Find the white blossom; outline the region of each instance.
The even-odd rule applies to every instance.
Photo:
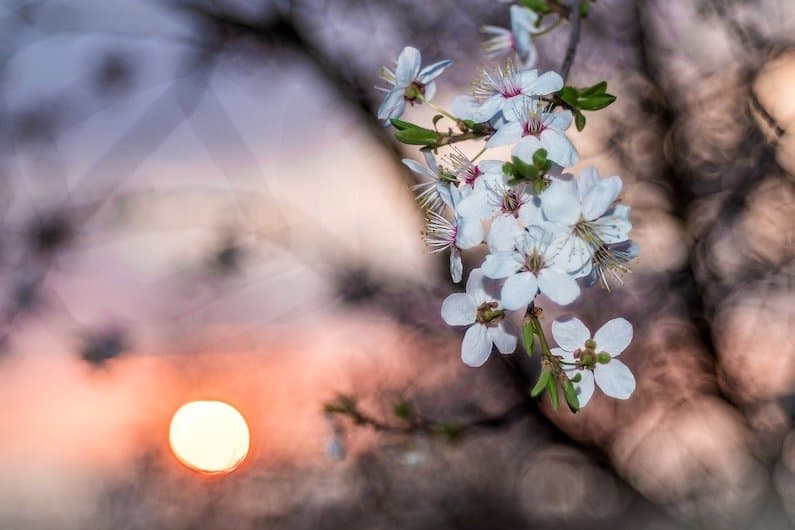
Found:
[[[580,289],[575,279],[568,274],[563,266],[558,264],[558,255],[552,244],[552,235],[539,227],[534,227],[523,231],[516,241],[516,250],[491,253],[487,255],[482,267],[484,274],[491,278],[506,279],[501,292],[501,298],[504,308],[511,310],[522,309],[531,302],[539,291],[557,304],[568,305],[580,295]]]
[[[595,169],[591,168],[582,171],[579,182],[572,179],[552,179],[550,186],[544,192],[541,199],[543,214],[552,223],[560,241],[560,250],[568,262],[568,270],[582,276],[588,276],[593,268],[593,258],[600,249],[610,252],[609,245],[627,240],[631,224],[629,220],[630,207],[614,203],[622,189],[621,177],[613,176],[601,179]]]
[[[487,143],[487,147],[493,147],[516,144],[513,150],[512,154],[528,163],[532,163],[532,156],[538,150],[544,148],[547,152],[547,158],[560,166],[569,167],[577,163],[578,155],[576,149],[565,133],[572,123],[572,113],[567,110],[556,112],[547,111],[544,103],[537,99],[526,99],[504,111],[507,121],[501,125]]]
[[[571,379],[579,373],[580,381],[573,383],[577,392],[580,406],[584,407],[589,401],[594,391],[594,382],[607,396],[624,400],[630,397],[636,386],[635,379],[629,368],[621,361],[616,358],[626,349],[633,337],[633,327],[625,318],[615,318],[604,324],[592,338],[589,329],[577,318],[564,321],[554,321],[552,325],[552,334],[559,347],[551,350],[552,354],[560,357],[565,362],[570,364],[564,367]]]
[[[486,70],[482,73],[479,81],[475,86],[471,96],[457,96],[451,103],[451,108],[454,114],[460,118],[472,120],[479,123],[488,121],[503,111],[510,113],[515,105],[520,105],[524,99],[555,93],[563,87],[563,80],[558,73],[551,71],[538,75],[538,70],[517,71],[514,61],[510,60],[491,71]]]
[[[494,346],[503,354],[511,353],[515,350],[517,343],[516,337],[507,331],[505,325],[505,311],[500,306],[499,302],[489,295],[485,289],[483,272],[479,268],[470,272],[465,293],[453,293],[444,300],[441,310],[441,314],[446,323],[453,326],[469,326],[464,336],[461,349],[462,361],[469,366],[476,367],[482,366],[488,359]]]
[[[510,7],[510,29],[489,25],[484,26],[481,30],[484,34],[491,36],[484,43],[484,49],[489,57],[494,59],[510,53],[515,53],[522,68],[532,68],[537,61],[538,53],[530,37],[537,30],[536,25],[539,16],[531,9],[515,5]]]
[[[393,87],[380,89],[387,93],[378,111],[378,118],[388,125],[390,119],[400,117],[404,111],[406,102],[413,103],[421,97],[428,101],[432,99],[436,91],[435,80],[446,68],[452,64],[452,60],[443,60],[421,68],[421,53],[414,47],[405,47],[397,58],[395,72],[386,67],[382,67],[382,78]]]

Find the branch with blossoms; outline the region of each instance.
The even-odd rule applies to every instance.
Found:
[[[539,350],[541,371],[530,393],[534,398],[546,395],[555,410],[562,400],[575,413],[589,402],[597,385],[609,397],[628,400],[635,388],[635,379],[629,368],[617,358],[630,344],[634,328],[625,318],[613,318],[593,333],[574,316],[552,322],[551,330],[555,345],[551,345],[543,329],[539,293],[555,305],[568,306],[580,296],[582,288],[600,284],[608,290],[620,283],[640,249],[630,238],[630,208],[617,201],[623,185],[620,176],[601,177],[596,168],[584,168],[577,178],[564,170],[578,163],[578,151],[566,134],[573,123],[578,131],[586,128],[585,112],[599,111],[615,101],[604,80],[583,88],[565,84],[579,41],[580,19],[587,16],[589,3],[576,0],[567,5],[549,0],[524,0],[510,7],[510,28],[484,26],[486,55],[495,63],[485,67],[469,93],[453,98],[447,109],[433,104],[437,80],[453,63],[447,59],[422,67],[420,51],[408,46],[399,54],[394,69],[383,67],[382,78],[389,84],[377,115],[384,125],[394,127],[397,141],[420,147],[425,164],[406,158],[403,163],[425,180],[414,188],[427,222],[423,237],[433,253],[449,252],[451,278],[456,284],[464,279],[462,252],[482,246],[488,251],[481,265],[468,273],[465,292],[448,295],[440,311],[447,325],[467,327],[460,350],[463,363],[474,368],[484,365],[495,347],[502,355],[515,352],[520,336],[529,357]],[[560,72],[540,72],[534,68],[538,56],[533,41],[569,21],[569,42]],[[403,118],[407,107],[426,104],[437,112],[428,127]],[[512,146],[509,160],[481,159],[491,148]],[[454,144],[476,142],[481,150],[471,159]],[[521,330],[512,329],[510,313],[525,313]]]

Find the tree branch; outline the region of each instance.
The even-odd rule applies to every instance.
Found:
[[[561,75],[565,83],[567,79],[573,63],[580,37],[580,11],[582,0],[573,0],[570,10],[571,16],[569,17],[570,21],[570,30],[569,41],[564,59],[561,68]]]

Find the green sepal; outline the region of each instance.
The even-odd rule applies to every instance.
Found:
[[[420,128],[415,124],[394,118],[390,118],[390,122],[395,128],[399,130],[403,130],[415,128]]]
[[[567,404],[572,413],[576,413],[580,408],[579,400],[577,396],[576,390],[571,380],[566,380],[563,386],[564,396]]]
[[[538,169],[542,169],[547,165],[548,161],[547,159],[548,153],[546,149],[541,148],[535,151],[532,156],[533,165]]]
[[[549,394],[551,404],[554,410],[559,410],[559,402],[558,387],[557,382],[554,378],[550,378],[547,384],[547,390]]]
[[[523,328],[523,343],[528,356],[532,357],[534,353],[534,340],[535,334],[533,326],[529,321]]]
[[[537,397],[547,386],[549,382],[552,378],[551,370],[548,368],[544,368],[541,373],[535,385],[530,393],[531,397]]]

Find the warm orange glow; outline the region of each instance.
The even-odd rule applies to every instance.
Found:
[[[248,427],[244,418],[234,407],[219,401],[195,401],[183,405],[175,414],[171,422],[169,437],[171,448],[178,460],[191,469],[211,474],[232,472],[248,454],[250,439]]]

